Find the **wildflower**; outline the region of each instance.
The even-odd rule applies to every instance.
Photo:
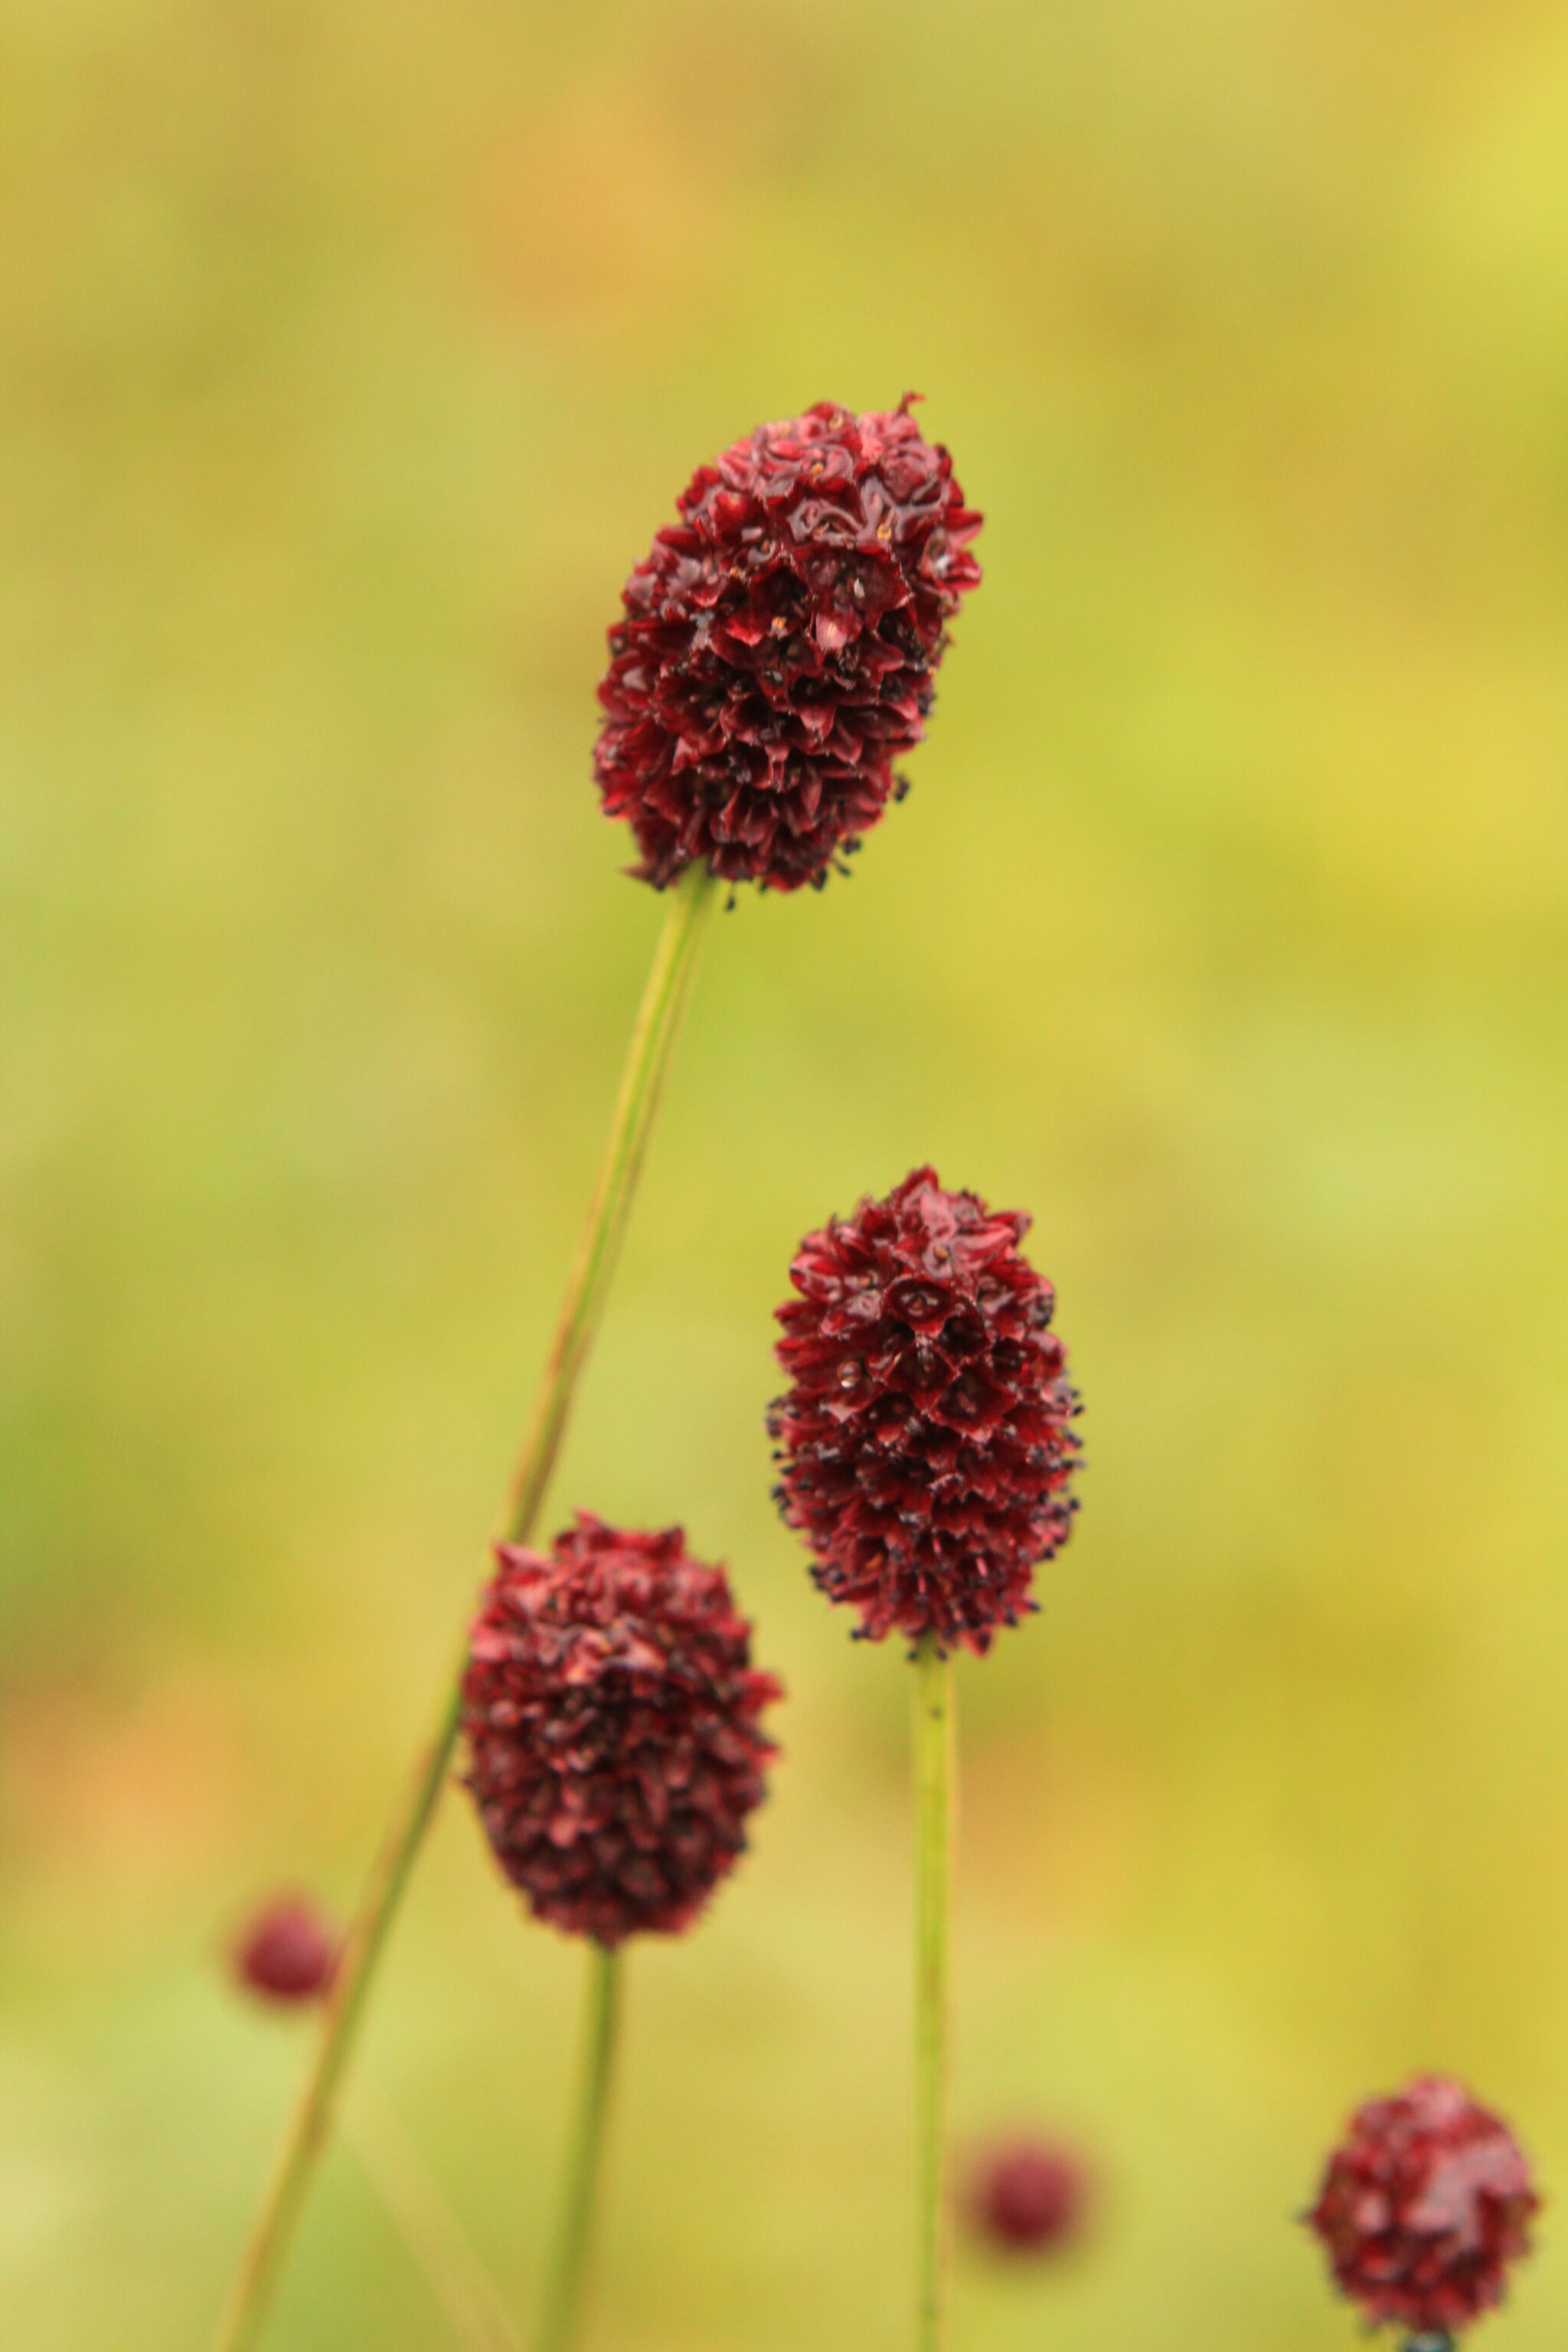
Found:
[[[700,858],[720,877],[789,891],[824,879],[905,787],[893,763],[921,740],[951,617],[981,574],[968,546],[982,520],[965,507],[945,448],[923,440],[905,401],[897,411],[859,415],[826,401],[792,420],[763,425],[696,473],[679,501],[680,522],[661,529],[623,592],[624,616],[609,632],[611,664],[599,689],[605,714],[595,768],[605,814],[629,820],[643,857],[635,872],[661,889]]]
[[[1016,1213],[992,1213],[973,1192],[944,1191],[930,1166],[916,1170],[884,1200],[864,1198],[852,1214],[805,1237],[790,1270],[797,1296],[777,1310],[784,1333],[776,1352],[793,1384],[769,1414],[782,1473],[774,1497],[816,1556],[812,1577],[830,1600],[858,1608],[862,1636],[880,1640],[895,1626],[915,1643],[929,1633],[944,1654],[960,1643],[984,1654],[996,1629],[1033,1609],[1032,1571],[1067,1539],[1076,1503],[1068,1490],[1080,1446],[1071,1423],[1079,1408],[1060,1341],[1050,1329],[1055,1291],[1017,1249],[1030,1220]]]
[[[1342,2142],[1330,2157],[1316,2205],[1305,2218],[1327,2248],[1335,2280],[1372,2323],[1394,2321],[1419,2336],[1445,2339],[1503,2299],[1507,2265],[1529,2250],[1527,2225],[1539,2203],[1525,2158],[1504,2123],[1449,2077],[1430,2075],[1415,2078],[1402,2095],[1372,2099],[1354,2112]]]
[[[338,1966],[341,1943],[319,1910],[304,1897],[286,1896],[273,1899],[249,1921],[234,1946],[233,1960],[236,1977],[250,1991],[277,2003],[304,2003],[329,1992]]]
[[[678,1932],[692,1920],[745,1847],[745,1819],[764,1795],[763,1766],[774,1748],[758,1727],[763,1708],[782,1695],[779,1683],[750,1666],[750,1626],[736,1612],[725,1575],[688,1555],[681,1528],[621,1532],[582,1512],[548,1555],[508,1544],[497,1547],[497,1569],[471,1632],[463,1699],[469,1762],[466,1778],[498,1862],[539,1917],[612,1948],[635,1931]]]
[[[1060,2250],[1079,2233],[1086,2209],[1089,2185],[1084,2167],[1075,2152],[1062,2146],[1030,2137],[1002,2143],[985,2150],[974,2166],[971,2182],[970,2214],[975,2233],[1007,2253],[1043,2254]]]

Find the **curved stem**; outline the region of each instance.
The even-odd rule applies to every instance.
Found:
[[[704,923],[718,890],[706,866],[693,866],[674,887],[635,1025],[605,1151],[546,1369],[511,1481],[499,1531],[504,1540],[523,1542],[532,1531],[564,1432],[574,1392],[600,1317],[674,1043],[688,999]],[[327,2140],[340,2084],[379,1959],[445,1781],[460,1722],[466,1644],[455,1665],[439,1717],[387,1832],[348,1938],[325,2013],[319,2046],[213,2343],[216,2352],[245,2352],[257,2341],[315,2169]]]
[[[915,2064],[917,2284],[915,2341],[918,2352],[940,2352],[945,2334],[947,2225],[945,2189],[945,2149],[948,2054],[949,1892],[954,1796],[952,1675],[951,1662],[939,1652],[933,1634],[925,1635],[917,1648],[915,1711],[916,1932]]]
[[[619,2007],[618,1954],[596,1943],[591,1948],[587,2017],[583,2068],[564,2173],[563,2201],[542,2304],[535,2352],[571,2352],[578,2335],[592,2240],[595,2196],[604,2142],[605,2116],[616,2042]]]
[[[342,2134],[458,2336],[476,2352],[520,2352],[519,2341],[499,2287],[390,2106],[363,2077],[343,2117]]]

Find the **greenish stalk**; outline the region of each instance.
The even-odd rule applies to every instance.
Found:
[[[671,1051],[689,996],[705,922],[720,887],[705,866],[694,866],[674,887],[630,1044],[606,1148],[582,1234],[555,1338],[515,1466],[500,1530],[503,1541],[525,1542],[535,1523],[556,1459],[581,1371],[595,1336],[646,1151]]]
[[[604,1155],[549,1359],[511,1479],[499,1530],[501,1539],[521,1543],[531,1536],[561,1444],[576,1386],[599,1321],[669,1060],[689,992],[704,924],[719,888],[705,866],[696,866],[675,886],[637,1018]],[[446,1779],[460,1724],[466,1646],[455,1665],[436,1726],[386,1833],[347,1941],[325,2012],[318,2047],[215,2337],[213,2352],[247,2352],[258,2340],[332,2121],[341,2083],[379,1960]]]
[[[929,1633],[917,1646],[914,1742],[916,1836],[916,1910],[915,2063],[917,2285],[915,2342],[918,2352],[940,2352],[945,2337],[947,2250],[945,2174],[948,2043],[950,1872],[954,1802],[952,1670]]]
[[[563,2204],[555,2243],[548,2268],[535,2352],[573,2352],[579,2333],[593,2234],[593,2227],[618,2024],[620,1977],[617,1953],[595,1942],[590,1948],[587,2017],[583,2067],[565,2165]]]
[[[391,2108],[363,2076],[342,2116],[342,2130],[360,2166],[444,2310],[457,2336],[474,2352],[520,2352],[519,2340],[498,2285]]]

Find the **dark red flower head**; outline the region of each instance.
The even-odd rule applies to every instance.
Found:
[[[974,1193],[945,1192],[930,1167],[916,1170],[884,1200],[863,1199],[853,1214],[805,1237],[790,1268],[797,1296],[776,1310],[784,1332],[776,1352],[793,1384],[769,1413],[783,1474],[774,1496],[816,1555],[812,1577],[829,1599],[858,1608],[861,1636],[881,1640],[894,1626],[915,1641],[930,1632],[944,1651],[962,1642],[983,1655],[995,1630],[1034,1609],[1031,1571],[1067,1539],[1076,1503],[1068,1491],[1080,1444],[1070,1424],[1079,1409],[1061,1343],[1050,1330],[1055,1292],[1017,1249],[1030,1220],[1017,1213],[991,1213]]]
[[[282,2003],[300,2003],[323,1995],[331,1989],[339,1959],[340,1939],[313,1905],[300,1896],[275,1898],[248,1922],[233,1948],[234,1972],[245,1988],[267,2000]]]
[[[1000,2144],[983,2153],[974,2165],[970,2187],[969,2211],[975,2233],[1005,2252],[1042,2254],[1060,2250],[1079,2236],[1088,2203],[1089,2182],[1085,2167],[1072,2149],[1031,2137]]]
[[[921,740],[950,618],[981,572],[968,548],[982,518],[965,508],[945,449],[922,438],[906,403],[895,413],[859,415],[824,401],[798,418],[763,425],[695,475],[679,501],[681,522],[662,528],[622,593],[625,615],[609,632],[611,664],[599,690],[605,715],[595,758],[605,814],[629,820],[643,856],[637,875],[662,888],[695,860],[706,860],[718,877],[786,890],[822,881],[902,789],[892,764]]]
[[[1504,2123],[1448,2077],[1422,2076],[1401,2095],[1369,2100],[1352,2116],[1345,2137],[1330,2158],[1317,2202],[1306,2219],[1323,2242],[1339,2287],[1360,2305],[1369,2322],[1395,2321],[1418,2335],[1446,2337],[1502,2300],[1507,2264],[1529,2250],[1527,2224],[1539,2204],[1525,2158]]]
[[[496,1571],[472,1630],[463,1689],[469,1762],[467,1779],[498,1862],[539,1917],[613,1948],[634,1931],[677,1932],[690,1923],[745,1847],[745,1817],[764,1797],[763,1766],[774,1748],[758,1727],[763,1708],[782,1695],[776,1679],[750,1666],[750,1626],[736,1612],[725,1575],[686,1553],[682,1529],[621,1532],[582,1512],[549,1554],[499,1545]]]

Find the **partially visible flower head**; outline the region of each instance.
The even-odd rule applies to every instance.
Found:
[[[864,1198],[852,1214],[805,1237],[790,1270],[796,1295],[776,1311],[784,1332],[776,1352],[793,1385],[769,1413],[782,1474],[775,1499],[814,1553],[813,1578],[828,1598],[860,1611],[862,1636],[880,1640],[895,1627],[914,1641],[931,1633],[944,1652],[962,1643],[983,1655],[996,1631],[1032,1609],[1032,1571],[1067,1539],[1076,1503],[1068,1490],[1080,1446],[1071,1423],[1079,1408],[1060,1341],[1050,1329],[1055,1291],[1018,1251],[1030,1220],[1018,1213],[991,1213],[973,1192],[944,1191],[930,1166],[916,1170],[885,1199]]]
[[[1087,2169],[1075,2151],[1060,2144],[1028,2137],[1000,2143],[983,2152],[973,2165],[967,2208],[974,2232],[1001,2252],[1041,2255],[1059,2251],[1078,2238],[1086,2214],[1090,2185]]]
[[[965,507],[945,449],[922,438],[906,402],[896,412],[861,415],[823,401],[796,419],[763,425],[696,473],[679,501],[680,522],[662,528],[623,591],[624,616],[609,632],[611,664],[598,692],[605,712],[595,767],[606,814],[629,820],[643,856],[637,873],[660,888],[699,859],[721,877],[787,891],[823,880],[901,790],[893,763],[921,740],[950,618],[981,574],[968,546],[982,520]]]
[[[1401,2095],[1370,2100],[1356,2111],[1339,2147],[1331,2154],[1316,2205],[1306,2218],[1327,2249],[1336,2283],[1373,2323],[1394,2321],[1421,2336],[1449,2336],[1503,2299],[1507,2265],[1529,2250],[1528,2223],[1539,2203],[1526,2159],[1502,2119],[1475,2103],[1462,2085],[1448,2077],[1418,2076]]]
[[[548,1555],[511,1545],[497,1547],[497,1569],[472,1628],[463,1690],[470,1788],[497,1861],[539,1917],[613,1948],[635,1931],[679,1932],[695,1917],[746,1846],[745,1818],[764,1796],[764,1767],[774,1748],[759,1727],[763,1709],[783,1694],[776,1679],[750,1666],[751,1627],[736,1612],[724,1573],[689,1556],[681,1529],[621,1532],[582,1512]]]
[[[236,1940],[232,1954],[235,1975],[245,1988],[267,2000],[287,2004],[302,2003],[324,1995],[331,1987],[340,1957],[340,1939],[320,1911],[306,1898],[291,1895],[275,1898],[250,1919]]]

